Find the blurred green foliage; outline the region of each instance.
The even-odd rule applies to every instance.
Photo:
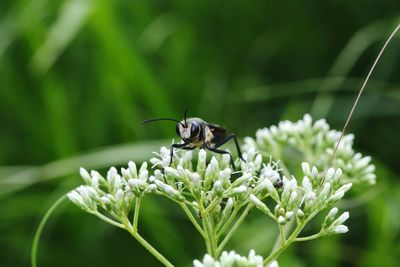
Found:
[[[99,168],[124,164],[129,160],[144,161],[161,145],[168,145],[174,136],[174,126],[168,123],[140,126],[139,122],[147,118],[164,116],[180,118],[187,107],[190,116],[197,116],[226,126],[239,136],[254,135],[255,130],[283,119],[299,119],[307,111],[317,118],[326,117],[333,127],[341,128],[361,83],[385,38],[399,21],[400,3],[396,0],[374,1],[182,1],[10,0],[2,0],[0,13],[0,266],[27,266],[34,230],[43,214],[58,197],[81,182],[77,174],[78,167]],[[350,232],[344,236],[296,245],[279,259],[282,266],[400,266],[400,168],[398,163],[400,147],[400,43],[397,37],[385,53],[368,86],[348,131],[356,133],[356,147],[364,153],[372,155],[378,167],[378,185],[375,189],[361,188],[346,204],[351,214],[349,222]],[[71,205],[64,205],[51,217],[43,235],[39,252],[39,266],[159,266],[158,262],[127,234],[83,213]],[[143,234],[178,266],[189,266],[193,258],[201,258],[205,251],[199,238],[179,211],[158,199],[148,199],[144,204],[141,226]],[[272,246],[275,230],[255,212],[230,243],[231,248],[246,254],[251,247],[264,256]]]

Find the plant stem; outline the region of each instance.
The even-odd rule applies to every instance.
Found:
[[[174,267],[174,265],[169,261],[159,252],[142,237],[141,236],[133,227],[130,223],[127,217],[123,218],[124,223],[124,227],[132,236],[156,258],[165,266],[170,267]]]
[[[203,217],[203,219],[206,231],[208,235],[208,239],[210,250],[210,255],[215,258],[219,257],[218,256],[218,253],[216,241],[216,237],[215,237],[212,225],[210,221],[210,219],[212,219],[208,214],[204,214]]]
[[[219,239],[224,232],[225,232],[232,222],[236,216],[238,212],[241,207],[242,206],[235,206],[234,209],[226,222],[222,227],[220,230],[222,222],[219,225],[218,223],[217,229],[220,229],[219,231],[217,235],[217,239]]]
[[[215,198],[205,210],[206,215],[208,213],[219,203],[220,199],[216,198]]]
[[[223,249],[226,244],[245,218],[252,207],[253,206],[252,204],[248,204],[248,205],[232,227],[227,234],[221,243],[218,247],[217,252],[219,254],[221,253]]]
[[[208,239],[208,238],[201,226],[200,226],[195,218],[192,213],[186,205],[187,204],[181,203],[179,203],[181,207],[189,218],[192,223],[198,231],[202,236],[204,239]]]
[[[141,197],[138,197],[137,199],[136,197],[135,206],[133,221],[133,231],[137,232],[138,228],[138,220],[140,209],[141,201]]]
[[[161,254],[152,246],[142,237],[136,232],[130,231],[129,231],[134,238],[143,246],[155,257],[163,264],[168,267],[173,267],[174,265],[170,262]]]
[[[304,227],[319,211],[317,210],[315,211],[301,223],[297,225],[295,229],[285,243],[284,243],[277,249],[270,254],[264,261],[264,265],[267,265],[278,256],[292,244],[300,233],[301,231]]]
[[[203,227],[207,232],[206,239],[205,237],[207,252],[210,256],[212,254],[211,250],[209,237],[206,225],[205,220],[202,220]]]
[[[93,212],[94,216],[95,215],[102,220],[115,226],[120,228],[125,229],[125,226],[124,225],[113,220],[98,212]]]
[[[281,239],[281,244],[285,244],[286,241],[285,236],[284,230],[282,225],[280,224],[279,223],[279,228]]]
[[[313,240],[319,238],[321,235],[321,233],[318,233],[310,236],[304,237],[299,237],[294,240],[294,241],[298,242],[305,241]]]

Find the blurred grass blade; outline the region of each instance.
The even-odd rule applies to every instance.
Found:
[[[2,192],[7,193],[24,188],[38,182],[42,182],[48,180],[64,176],[78,172],[79,167],[84,167],[90,169],[108,167],[112,165],[126,164],[130,160],[137,162],[142,162],[149,159],[152,151],[158,151],[160,146],[168,144],[171,141],[161,141],[160,140],[143,143],[116,146],[107,148],[94,152],[70,158],[60,160],[45,164],[41,166],[30,168],[13,174],[0,179],[0,197]],[[2,191],[7,188],[9,190]]]
[[[50,69],[52,65],[57,59],[62,52],[74,38],[83,26],[92,9],[92,1],[88,0],[70,0],[65,2],[62,8],[61,13],[58,19],[50,29],[46,39],[42,45],[37,50],[34,55],[31,63],[33,70],[41,74],[45,74]]]
[[[8,14],[1,20],[0,25],[0,60],[3,55],[7,49],[20,34],[37,23],[43,16],[43,8],[48,4],[49,0],[32,0],[34,1],[29,1],[23,4],[22,7],[18,6],[14,8],[14,10],[8,12]]]
[[[342,80],[331,80],[327,79],[321,87],[319,95],[315,99],[310,113],[318,117],[326,117],[333,104],[334,97],[330,95],[326,96],[326,92],[334,88],[339,88],[345,80],[345,78],[350,72],[353,67],[364,52],[369,47],[374,43],[386,38],[387,33],[392,27],[393,21],[398,21],[398,18],[391,18],[376,22],[375,22],[360,30],[351,38],[337,58],[327,75],[327,77],[335,76],[339,76],[343,77]],[[361,84],[356,87],[358,89],[361,85]]]
[[[239,101],[243,101],[251,103],[258,102],[269,101],[281,98],[287,98],[287,97],[303,95],[311,93],[316,93],[320,91],[320,85],[325,82],[332,84],[341,83],[340,87],[330,87],[325,89],[325,92],[331,92],[341,90],[357,91],[360,84],[363,80],[362,78],[349,78],[338,76],[339,77],[315,78],[294,81],[274,84],[253,88],[244,89],[241,95],[237,98]],[[375,94],[382,95],[395,98],[395,94],[389,92],[394,92],[400,87],[396,84],[391,84],[384,81],[370,80],[369,86],[371,87],[369,91],[374,91]],[[379,90],[377,90],[384,87],[386,92]],[[296,91],[292,89],[296,87]]]
[[[138,38],[138,42],[141,49],[145,52],[150,53],[154,53],[175,30],[176,26],[175,15],[172,13],[166,13],[156,18],[146,27]]]
[[[37,253],[41,234],[46,223],[48,219],[54,210],[66,199],[67,195],[66,193],[65,195],[61,196],[49,209],[45,214],[41,221],[40,222],[38,227],[35,232],[34,238],[32,243],[31,252],[31,266],[33,267],[37,267]]]

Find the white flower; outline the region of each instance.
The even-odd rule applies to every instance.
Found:
[[[328,229],[327,232],[327,234],[340,234],[347,233],[349,230],[347,226],[343,225],[339,225]]]
[[[223,251],[219,259],[215,259],[211,257],[211,256],[207,254],[204,256],[202,261],[194,260],[193,265],[196,267],[234,267],[238,266],[249,267],[263,267],[263,258],[256,254],[254,250],[250,250],[250,251],[247,257],[239,255],[234,251],[227,252]],[[277,263],[274,265],[268,265],[274,267],[278,267]]]

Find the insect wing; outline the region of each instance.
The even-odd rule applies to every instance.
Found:
[[[208,123],[207,122],[207,126],[211,132],[213,136],[211,143],[218,144],[226,138],[227,133],[227,129],[219,125]]]

